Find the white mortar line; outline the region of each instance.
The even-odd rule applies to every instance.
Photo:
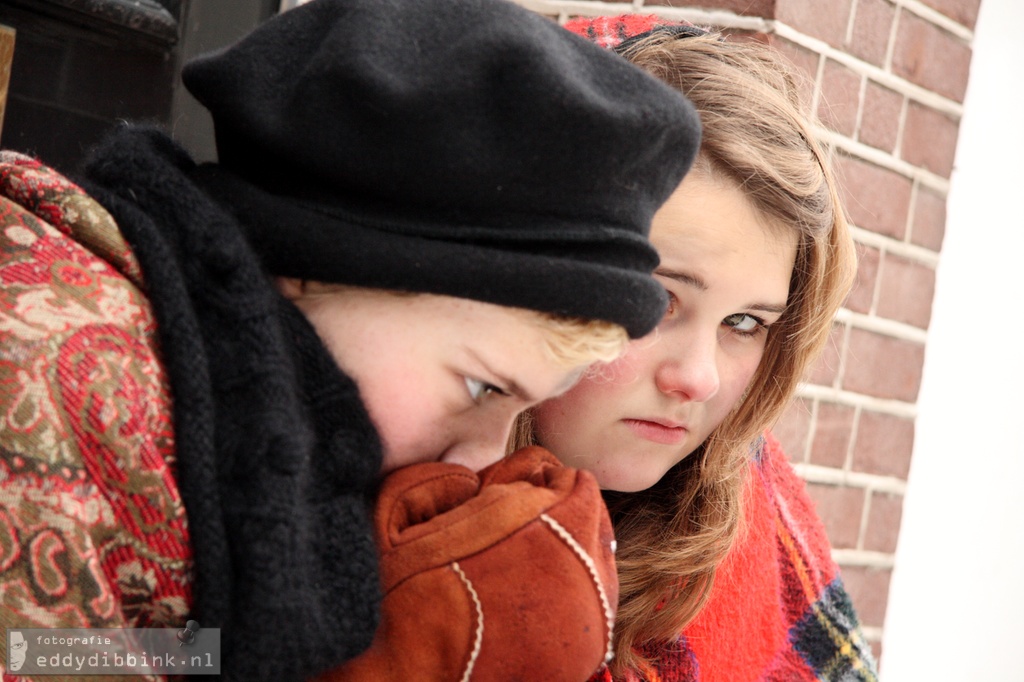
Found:
[[[581,0],[514,0],[520,5],[533,11],[544,14],[557,14],[562,20],[570,14],[584,16],[611,16],[630,13],[652,14],[668,20],[684,20],[699,25],[706,25],[718,28],[729,28],[769,33],[772,28],[770,20],[758,17],[743,16],[732,12],[721,10],[706,10],[694,8],[677,8],[658,6],[644,6],[641,0],[634,0],[630,2],[608,2]]]
[[[853,424],[850,430],[843,462],[843,470],[848,472],[852,470],[856,449],[856,444],[861,421],[860,417],[863,412],[863,407],[857,405],[854,409]]]
[[[877,248],[886,252],[912,260],[928,267],[935,268],[939,265],[940,254],[927,248],[903,241],[866,229],[851,225],[850,228],[852,236],[857,243]]]
[[[870,331],[890,337],[924,345],[927,340],[928,335],[927,331],[905,323],[855,312],[842,308],[837,312],[836,321],[850,324],[856,328]]]
[[[919,102],[959,120],[963,114],[963,104],[922,87],[879,67],[869,63],[831,46],[822,40],[808,36],[780,21],[772,21],[774,32],[781,37],[834,60],[861,74],[866,75],[876,81]]]
[[[814,130],[817,137],[829,145],[839,148],[852,155],[901,174],[913,179],[917,179],[929,187],[943,194],[948,194],[950,184],[950,180],[925,169],[911,164],[891,154],[852,139],[821,126],[815,126]]]
[[[642,9],[646,13],[654,14],[667,19],[677,20],[682,19],[700,26],[746,30],[763,33],[772,33],[774,21],[758,17],[744,16],[728,11],[722,10],[691,8],[676,8],[644,5]]]
[[[866,640],[870,642],[880,642],[883,637],[883,628],[867,626],[862,625],[861,630]]]
[[[582,2],[539,0],[514,0],[517,4],[532,11],[543,14],[556,14],[563,16],[569,13],[591,16],[614,15],[631,13],[636,10],[633,2]]]
[[[868,529],[873,496],[871,487],[864,490],[864,503],[862,507],[860,523],[859,524],[856,549],[858,551],[864,551],[864,544]]]
[[[974,37],[974,31],[949,17],[917,0],[897,0],[897,7],[902,7],[921,18],[935,25],[958,38],[968,45],[972,44]]]
[[[866,489],[872,492],[878,492],[903,496],[906,491],[907,482],[895,477],[851,471],[845,471],[831,467],[801,463],[793,463],[793,468],[800,477],[810,483]]]
[[[904,234],[903,243],[911,243],[914,225],[916,218],[918,202],[918,196],[921,190],[921,182],[916,179],[912,182],[909,203],[909,208],[907,214],[907,218],[904,227]]]
[[[861,407],[870,411],[907,419],[915,419],[917,415],[917,404],[891,399],[885,399],[829,387],[821,386],[814,384],[803,383],[798,386],[796,393],[797,397],[822,400],[837,404],[855,407]]]
[[[885,569],[889,569],[893,568],[895,561],[894,555],[886,553],[862,550],[838,549],[832,548],[832,559],[841,566],[850,566]]]

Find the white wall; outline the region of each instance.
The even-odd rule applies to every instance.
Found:
[[[1019,0],[982,0],[949,200],[946,236],[937,275],[936,294],[926,353],[915,444],[888,607],[882,655],[882,682],[1024,682],[1024,351],[1024,3]]]

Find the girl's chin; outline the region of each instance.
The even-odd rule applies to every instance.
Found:
[[[667,474],[669,470],[692,453],[688,453],[682,457],[666,459],[657,457],[655,453],[649,453],[645,454],[637,453],[636,458],[611,467],[603,467],[599,470],[592,470],[602,490],[629,493],[640,492],[653,486]]]
[[[633,493],[646,490],[658,482],[665,472],[660,470],[648,473],[632,469],[625,471],[613,472],[604,472],[595,475],[602,490],[627,493]]]

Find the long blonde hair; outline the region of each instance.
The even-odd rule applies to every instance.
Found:
[[[653,487],[637,493],[604,493],[615,525],[620,592],[613,671],[616,676],[645,667],[645,651],[674,640],[707,601],[717,568],[734,540],[740,524],[743,483],[751,453],[763,431],[777,421],[807,369],[829,339],[834,316],[851,287],[856,266],[853,245],[828,159],[813,134],[809,117],[802,112],[796,78],[773,50],[759,43],[732,42],[715,33],[682,37],[673,31],[656,30],[642,39],[625,43],[620,52],[630,61],[684,93],[701,115],[704,136],[695,171],[728,178],[740,185],[758,211],[772,224],[796,229],[800,236],[786,313],[770,329],[764,354],[745,397],[699,449],[677,465]],[[518,424],[517,446],[532,438],[528,415]]]

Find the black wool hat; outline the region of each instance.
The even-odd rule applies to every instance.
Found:
[[[650,274],[659,261],[647,238],[653,214],[680,183],[699,147],[700,121],[685,97],[618,57],[507,0],[315,0],[271,19],[230,48],[189,61],[182,74],[186,87],[213,113],[219,163],[201,168],[195,179],[235,212],[270,274],[388,289],[443,294],[564,315],[606,320],[620,324],[635,338],[651,331],[663,315],[665,292]]]

